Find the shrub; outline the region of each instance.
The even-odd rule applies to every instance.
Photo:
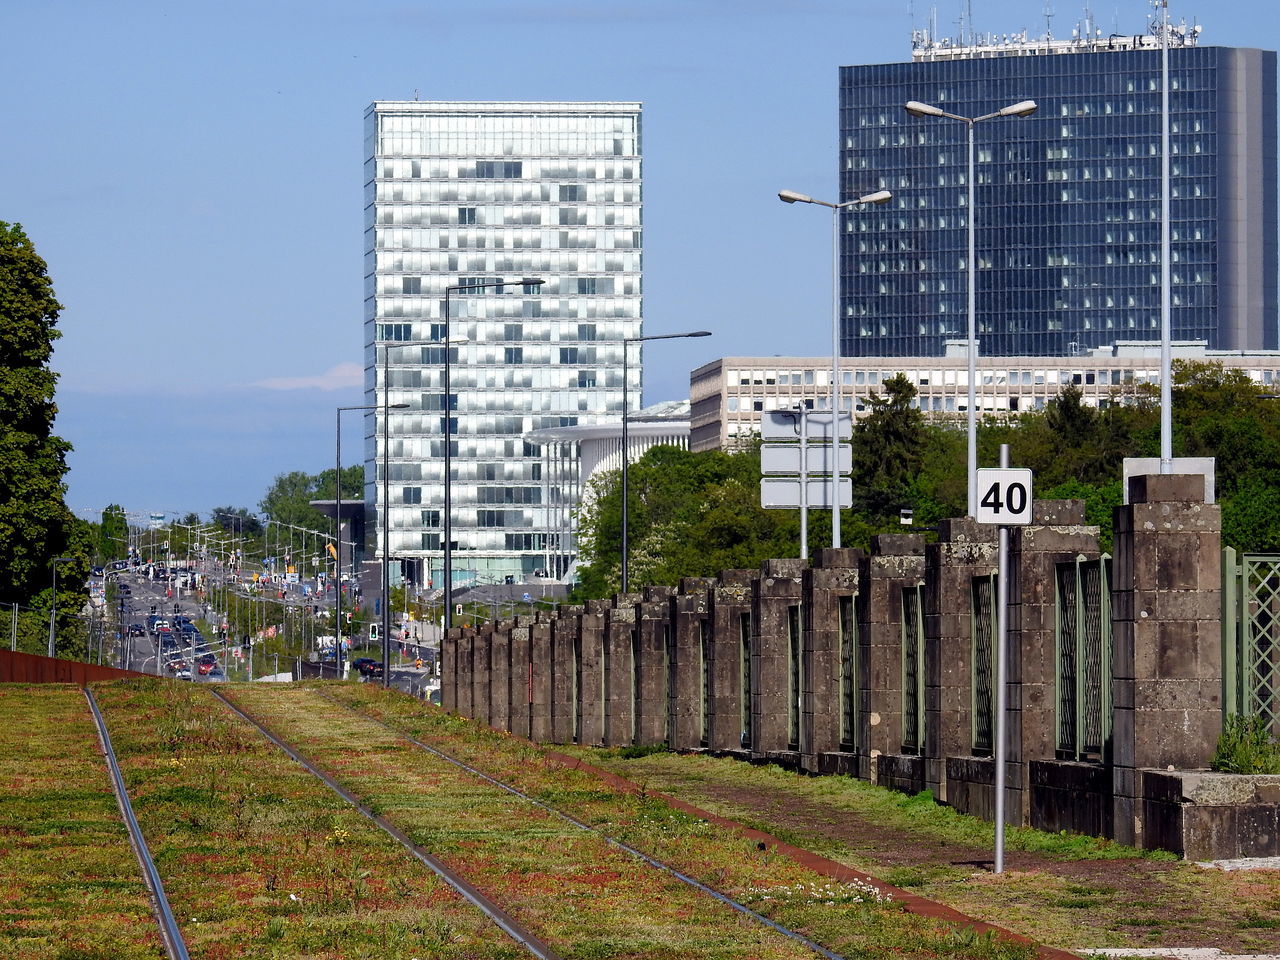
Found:
[[[1280,774],[1280,744],[1273,740],[1264,717],[1229,715],[1226,720],[1210,765],[1213,770],[1219,772],[1250,774]]]

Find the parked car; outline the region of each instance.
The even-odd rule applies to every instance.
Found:
[[[381,666],[381,661],[374,658],[366,657],[359,657],[351,659],[351,667],[360,673],[365,674],[368,667],[375,663]]]
[[[373,678],[380,678],[384,676],[383,664],[379,661],[375,661],[364,665],[360,668],[360,672],[366,679]]]

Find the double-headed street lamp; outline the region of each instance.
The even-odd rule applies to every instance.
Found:
[[[710,331],[701,330],[692,332],[623,338],[623,399],[622,422],[622,534],[621,557],[621,593],[628,593],[628,493],[629,443],[628,425],[629,419],[629,372],[628,361],[630,344],[653,340],[706,337],[711,335]]]
[[[452,628],[452,527],[451,471],[452,465],[451,442],[451,357],[450,336],[451,300],[453,293],[520,285],[528,293],[533,293],[544,284],[545,280],[534,278],[523,278],[515,281],[493,280],[483,280],[446,286],[445,294],[442,335],[440,339],[444,342],[443,391],[444,493],[443,542],[443,576],[444,630]]]
[[[908,101],[903,108],[912,116],[950,119],[966,124],[967,130],[967,315],[967,347],[968,369],[967,418],[967,516],[974,517],[976,510],[976,480],[977,458],[976,435],[976,364],[977,350],[976,318],[976,183],[974,129],[977,123],[1002,117],[1028,117],[1036,111],[1038,105],[1032,100],[1025,100],[1004,107],[991,113],[972,118],[949,113],[939,107],[917,101]]]
[[[56,635],[57,600],[58,564],[72,562],[74,558],[56,557],[51,560],[52,572],[52,599],[50,615],[47,656],[51,658],[55,657]]]
[[[779,199],[788,204],[805,203],[829,207],[833,213],[832,286],[832,343],[831,424],[832,490],[831,506],[832,512],[832,547],[837,548],[841,546],[839,479],[840,450],[839,333],[840,320],[839,299],[840,275],[839,267],[841,210],[850,206],[868,204],[884,204],[893,198],[889,190],[879,190],[845,202],[835,203],[820,200],[789,190],[783,190],[778,193]]]
[[[342,551],[341,528],[341,511],[342,501],[341,486],[342,472],[341,449],[341,413],[348,411],[377,411],[379,405],[367,405],[341,406],[337,408],[335,439],[335,598],[335,668],[338,678],[342,677],[341,619],[342,609],[341,555]],[[399,404],[384,404],[384,410],[409,408],[408,402]],[[386,480],[384,467],[384,517],[386,510]],[[386,419],[384,415],[384,446]],[[385,560],[384,556],[384,590],[385,588]],[[351,549],[354,562],[354,542]]]

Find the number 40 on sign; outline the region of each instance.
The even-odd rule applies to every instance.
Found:
[[[1024,468],[983,468],[976,471],[977,505],[974,518],[979,523],[995,525],[1029,525],[1032,518],[1032,470]]]

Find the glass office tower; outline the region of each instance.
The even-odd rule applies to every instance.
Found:
[[[957,42],[914,35],[912,62],[841,68],[839,77],[840,193],[842,201],[881,187],[894,191],[893,209],[852,209],[845,218],[841,246],[841,352],[847,356],[925,356],[942,354],[945,340],[966,338],[966,124],[948,119],[910,117],[902,107],[908,99],[972,118],[1029,98],[1040,106],[1031,118],[999,118],[976,124],[977,330],[982,355],[1072,355],[1119,340],[1158,338],[1160,320],[1161,94],[1159,37],[1105,37],[1088,28],[1069,41],[990,37]],[[1175,340],[1206,340],[1210,348],[1252,350],[1277,348],[1276,57],[1271,51],[1196,46],[1197,30],[1176,29],[1171,51],[1172,335]]]
[[[540,450],[523,439],[530,430],[618,420],[622,411],[622,340],[641,334],[641,108],[639,103],[559,103],[377,101],[366,112],[366,232],[365,401],[409,404],[388,416],[389,556],[422,561],[422,578],[442,587],[445,430],[450,437],[454,585],[563,574],[546,566],[549,551]],[[366,417],[366,498],[370,544],[382,556],[382,409]],[[514,280],[504,287],[452,293],[448,330],[444,314],[446,286]],[[639,404],[640,363],[633,357],[630,398]],[[446,349],[450,365],[450,396],[442,391]],[[523,284],[524,277],[544,280],[541,288]]]

